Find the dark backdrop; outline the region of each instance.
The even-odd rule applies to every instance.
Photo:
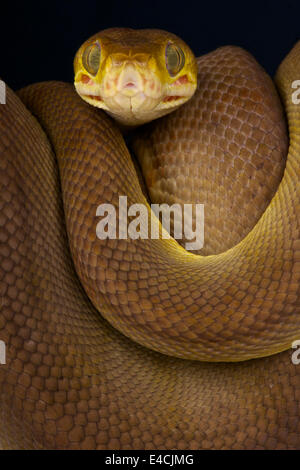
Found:
[[[260,0],[234,2],[202,0],[195,1],[175,0],[124,0],[120,1],[108,0],[91,0],[69,1],[50,0],[37,2],[29,1],[20,2],[5,0],[0,7],[0,76],[14,89],[38,81],[54,79],[68,81],[73,81],[72,63],[75,52],[82,42],[97,31],[111,26],[124,26],[136,28],[156,27],[171,31],[182,37],[191,47],[197,56],[208,52],[221,45],[232,44],[242,46],[252,53],[272,76],[279,63],[297,40],[300,39],[300,0],[274,1]]]

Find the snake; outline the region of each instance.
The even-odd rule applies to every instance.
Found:
[[[224,46],[197,59],[187,45],[173,33],[152,29],[110,28],[91,37],[79,48],[74,60],[74,84],[53,81],[33,84],[15,93],[6,86],[6,104],[0,105],[0,208],[0,286],[1,290],[0,339],[6,346],[6,361],[0,365],[0,447],[4,449],[91,449],[114,450],[281,449],[300,448],[300,367],[292,358],[292,345],[300,336],[300,113],[295,85],[300,76],[300,43],[296,44],[278,68],[274,83],[249,52],[235,46]],[[175,239],[175,225],[166,228],[158,216],[159,237],[98,237],[96,228],[99,221],[98,206],[112,204],[118,214],[120,196],[127,196],[128,208],[138,204],[146,208],[143,223],[150,222],[153,212],[151,203],[204,204],[204,245],[196,251],[185,249],[185,240]]]

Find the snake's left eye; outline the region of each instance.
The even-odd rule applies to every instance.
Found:
[[[184,53],[180,47],[174,44],[169,43],[166,48],[165,59],[166,57],[166,66],[170,75],[173,76],[177,75],[183,67],[185,63],[185,57]]]
[[[97,74],[99,68],[101,55],[101,49],[100,44],[97,42],[93,44],[88,46],[87,46],[83,54],[82,58],[82,62],[84,67],[90,74],[95,75]]]

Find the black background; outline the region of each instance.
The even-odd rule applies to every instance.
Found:
[[[125,0],[121,1],[107,0],[93,0],[65,1],[49,0],[45,2],[20,2],[5,0],[0,7],[0,75],[14,90],[31,83],[46,80],[62,80],[71,82],[74,78],[72,65],[74,54],[83,41],[96,32],[108,27],[123,26],[138,28],[154,27],[168,30],[182,37],[191,47],[196,55],[204,54],[222,45],[231,44],[242,46],[252,53],[272,76],[280,62],[300,37],[300,0],[280,1],[264,1],[234,2],[202,0],[192,2],[183,0],[160,1],[156,0]]]

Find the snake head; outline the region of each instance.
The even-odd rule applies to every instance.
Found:
[[[106,111],[119,122],[126,125],[139,125],[162,116],[176,109],[191,98],[197,88],[197,66],[195,56],[185,42],[173,34],[160,30],[136,30],[124,28],[111,28],[103,31],[93,36],[82,45],[77,52],[74,61],[75,87],[80,97],[90,104]]]

